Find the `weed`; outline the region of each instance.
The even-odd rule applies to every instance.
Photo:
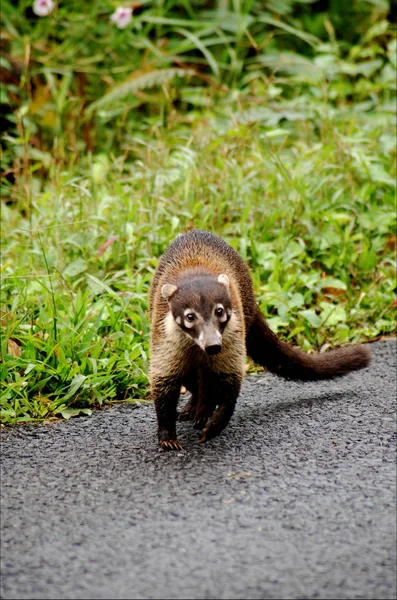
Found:
[[[1,420],[6,424],[88,414],[93,407],[123,400],[142,399],[147,393],[148,334],[147,293],[159,257],[178,232],[199,226],[223,236],[250,265],[258,301],[272,328],[283,338],[309,351],[368,339],[395,331],[395,201],[394,78],[396,41],[384,1],[363,3],[365,17],[340,40],[341,22],[333,14],[320,16],[305,3],[284,1],[281,19],[251,2],[216,3],[215,9],[203,10],[198,3],[137,3],[130,29],[119,30],[108,20],[114,7],[98,1],[86,4],[83,13],[79,2],[61,3],[50,17],[34,18],[26,1],[17,8],[5,1],[3,11],[6,46],[3,65],[9,77],[2,102],[15,110],[6,114],[6,130],[2,137],[4,171],[2,213],[1,322]]]

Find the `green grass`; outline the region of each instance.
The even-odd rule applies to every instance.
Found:
[[[51,96],[40,104],[45,85],[31,77],[33,93],[26,82],[20,85],[14,133],[6,133],[7,148],[3,158],[15,176],[15,182],[5,181],[2,211],[1,320],[1,420],[5,424],[73,416],[112,402],[142,399],[147,395],[148,337],[147,292],[159,257],[178,233],[194,227],[206,228],[224,237],[246,260],[251,270],[257,299],[270,324],[281,337],[309,351],[372,339],[395,331],[396,158],[394,132],[395,112],[393,74],[395,35],[377,21],[378,33],[365,34],[347,51],[335,39],[311,49],[310,55],[271,53],[254,57],[240,53],[240,73],[230,71],[234,39],[207,57],[207,68],[198,72],[206,78],[170,76],[167,60],[155,65],[160,73],[154,85],[141,81],[120,92],[121,79],[106,92],[102,91],[105,69],[90,84],[90,102],[81,113],[72,84],[74,77],[37,67],[37,74],[46,75],[45,93]],[[184,34],[185,59],[203,57],[202,49],[192,53],[194,39]],[[212,47],[204,27],[207,51]],[[190,32],[200,30],[192,19]],[[41,33],[34,42],[38,53]],[[47,62],[55,62],[55,54],[48,55]]]

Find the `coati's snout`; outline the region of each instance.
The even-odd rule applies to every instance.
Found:
[[[188,273],[179,281],[175,284],[164,284],[161,289],[162,297],[168,301],[174,323],[204,351],[210,356],[216,355],[222,351],[222,336],[232,314],[232,306],[229,294],[229,280],[226,274],[222,274],[217,277],[209,274],[200,274]]]
[[[200,333],[196,342],[208,355],[214,355],[219,353],[222,349],[222,333],[216,324],[206,322],[200,329],[201,329]]]
[[[207,346],[206,345],[205,350],[208,355],[213,355],[217,354],[222,351],[222,346],[218,344],[213,344],[211,345]]]

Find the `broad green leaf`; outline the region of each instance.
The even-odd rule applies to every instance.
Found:
[[[375,251],[372,249],[365,249],[359,256],[358,263],[359,267],[364,270],[368,270],[369,271],[375,267],[378,262],[378,258]]]
[[[329,303],[321,302],[320,304],[322,311],[320,317],[322,322],[328,326],[332,326],[340,322],[345,322],[347,318],[346,310],[343,306],[339,305],[334,305]]]
[[[290,307],[292,308],[299,307],[304,305],[304,298],[302,294],[298,292],[296,292],[290,297],[288,302]]]
[[[370,41],[375,37],[383,35],[387,30],[389,27],[389,23],[387,20],[383,20],[376,23],[371,27],[369,28],[364,37],[364,39],[366,42]]]
[[[396,187],[396,179],[386,172],[381,164],[377,163],[372,163],[367,166],[372,180],[380,183],[384,183],[393,187]]]
[[[390,61],[394,68],[397,68],[397,39],[395,38],[394,38],[389,42],[388,47],[388,57]]]
[[[267,319],[267,322],[270,328],[276,333],[277,333],[280,328],[288,325],[287,324],[283,319],[282,320],[279,316],[275,316]]]
[[[97,295],[102,292],[106,292],[118,301],[120,300],[114,290],[107,284],[96,277],[88,273],[87,278],[87,282],[94,295]]]
[[[310,324],[311,325],[316,328],[320,327],[322,320],[315,312],[315,311],[311,309],[307,309],[300,312],[300,313]]]
[[[92,414],[92,410],[83,408],[65,408],[59,411],[63,418],[67,420],[71,418],[72,417],[79,416],[83,414],[89,416],[93,415]]]
[[[335,278],[330,277],[326,277],[326,278],[321,279],[320,289],[327,288],[333,288],[342,290],[346,290],[347,288],[346,284],[340,280]]]
[[[78,258],[67,266],[64,270],[63,273],[64,276],[74,277],[78,275],[87,270],[87,265],[85,261],[81,258]]]
[[[82,374],[76,374],[72,379],[68,393],[64,396],[64,400],[71,398],[83,384],[86,378],[86,376]]]
[[[281,320],[285,322],[287,320],[288,312],[289,314],[289,309],[287,305],[283,303],[280,303],[278,306],[277,311],[279,316]]]
[[[375,60],[358,63],[350,63],[344,62],[342,63],[341,72],[346,74],[353,75],[361,74],[367,77],[369,77],[383,65],[383,61],[380,59],[375,59]]]
[[[265,133],[266,137],[270,138],[282,136],[288,136],[289,134],[289,132],[287,130],[278,128],[279,129],[276,129],[268,131]]]

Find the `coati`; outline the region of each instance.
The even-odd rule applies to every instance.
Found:
[[[252,282],[247,266],[237,252],[221,238],[204,230],[195,230],[178,236],[159,261],[150,289],[151,351],[149,378],[157,416],[159,445],[165,449],[180,450],[181,446],[176,436],[177,405],[182,385],[191,393],[191,399],[179,416],[179,420],[192,420],[196,428],[203,429],[199,443],[211,439],[224,429],[232,416],[243,378],[246,353],[258,364],[283,377],[299,380],[315,380],[336,377],[365,367],[370,361],[370,352],[361,345],[333,350],[323,354],[309,355],[281,340],[271,331],[255,301]]]

